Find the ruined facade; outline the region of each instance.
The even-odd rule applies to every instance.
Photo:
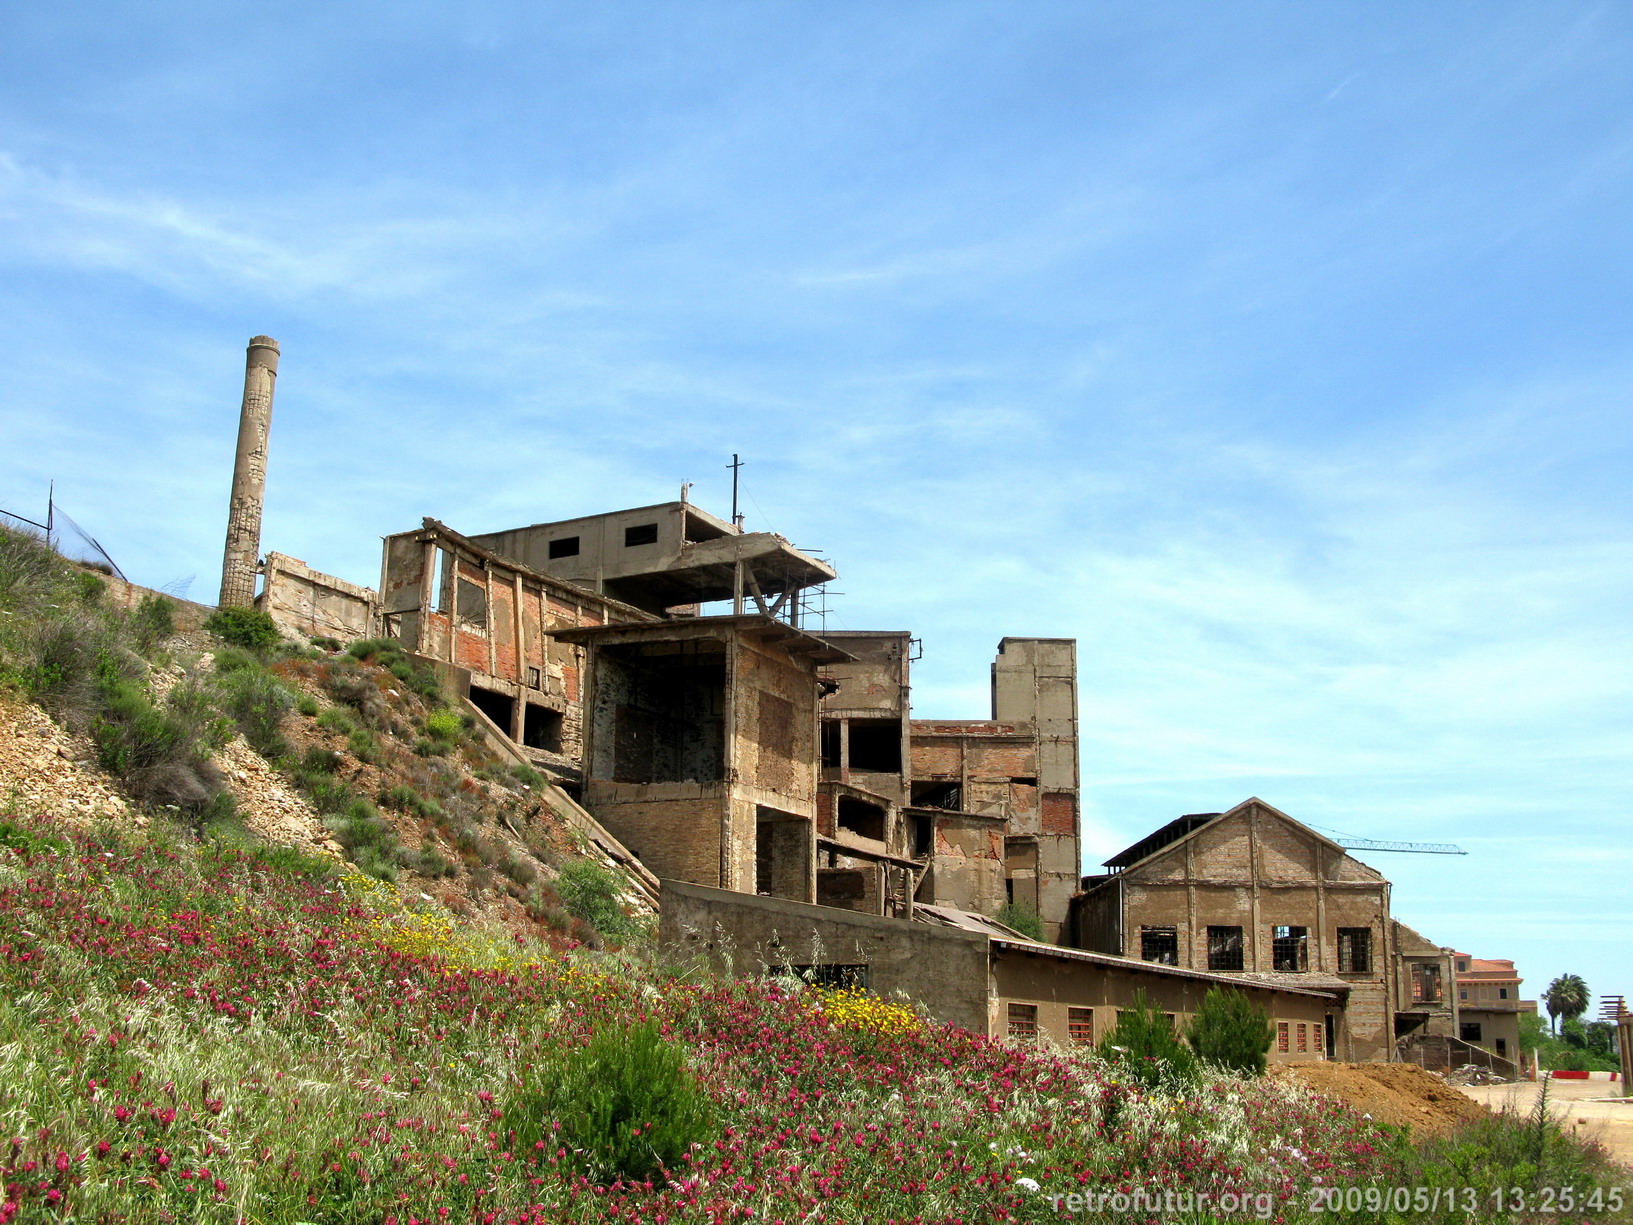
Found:
[[[381,633],[438,665],[488,730],[509,740],[536,767],[547,771],[653,871],[676,879],[881,915],[908,915],[918,903],[995,915],[1008,901],[1039,915],[1051,940],[1066,922],[1077,857],[1075,645],[1069,640],[1005,638],[992,669],[992,719],[918,722],[910,714],[912,636],[907,631],[810,633],[799,626],[799,591],[835,577],[832,568],[769,533],[745,533],[684,500],[468,537],[435,520],[385,539],[379,593],[332,578],[280,553],[269,556],[261,605],[291,632],[346,639]],[[724,604],[732,613],[701,615]]]
[[[1254,797],[1225,813],[1192,814],[1175,820],[1105,861],[1106,874],[1086,877],[1073,906],[1071,941],[1081,947],[1171,965],[1210,970],[1243,980],[1301,983],[1333,993],[1343,1015],[1326,1033],[1327,1057],[1357,1061],[1386,1061],[1403,1057],[1442,1070],[1472,1061],[1511,1076],[1516,1045],[1475,1054],[1460,1036],[1459,1000],[1454,985],[1454,950],[1435,944],[1391,916],[1391,885],[1381,874],[1317,832]]]
[[[1109,874],[1086,878],[1075,908],[1074,943],[1093,950],[1262,981],[1306,982],[1333,992],[1344,1000],[1345,1032],[1322,1035],[1330,1057],[1352,1060],[1388,1060],[1394,1043],[1395,982],[1389,882],[1335,843],[1255,798],[1226,813],[1182,817],[1106,861]]]

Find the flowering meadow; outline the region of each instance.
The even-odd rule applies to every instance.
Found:
[[[296,1222],[966,1222],[1062,1220],[1055,1197],[1075,1191],[1194,1190],[1260,1196],[1272,1219],[1298,1218],[1312,1186],[1397,1181],[1403,1144],[1334,1104],[1287,1085],[1219,1078],[1182,1090],[1145,1090],[1121,1081],[1094,1057],[1015,1047],[922,1021],[907,1007],[854,992],[827,994],[773,981],[727,982],[582,950],[567,957],[459,927],[442,913],[410,911],[391,886],[286,850],[198,843],[159,828],[71,830],[11,816],[0,822],[0,1220]],[[595,1034],[647,1020],[680,1049],[714,1111],[713,1136],[652,1181],[591,1185],[547,1119],[526,1148],[501,1123],[530,1066],[586,1045]]]

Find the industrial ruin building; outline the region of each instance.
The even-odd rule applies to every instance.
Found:
[[[385,539],[379,593],[330,578],[293,558],[269,554],[261,605],[291,629],[344,639],[381,633],[438,666],[454,690],[468,699],[484,727],[552,776],[619,845],[661,878],[901,918],[922,904],[994,916],[1009,902],[1038,915],[1049,940],[1063,930],[1077,873],[1078,809],[1075,644],[1069,640],[1005,638],[992,668],[993,716],[987,720],[922,721],[911,718],[910,632],[813,632],[801,627],[801,592],[835,578],[834,568],[771,533],[750,533],[683,500],[466,537],[434,519]]]
[[[1391,916],[1389,881],[1338,844],[1254,798],[1227,812],[1182,816],[1107,861],[1108,873],[1081,878],[1076,645],[1072,639],[1003,637],[992,665],[989,718],[914,719],[910,630],[829,632],[807,623],[803,594],[835,578],[833,566],[772,533],[752,532],[681,500],[467,536],[432,518],[385,538],[378,591],[335,578],[278,552],[256,557],[277,344],[257,336],[249,349],[221,604],[255,601],[287,631],[325,640],[387,636],[435,667],[497,753],[544,772],[543,800],[626,874],[632,891],[659,905],[664,945],[736,973],[798,973],[812,980],[908,992],[938,1018],[998,1037],[1096,1043],[1141,996],[1183,1025],[1209,989],[1229,986],[1259,1003],[1275,1024],[1272,1061],[1414,1059],[1437,1067],[1472,1061],[1512,1075],[1519,982],[1509,963],[1479,962],[1429,941]],[[1014,929],[1022,921],[1041,925],[1041,941]]]
[[[1105,861],[1106,874],[1085,877],[1073,904],[1071,943],[1086,949],[1185,968],[1203,969],[1245,981],[1299,983],[1330,992],[1339,1003],[1318,1036],[1327,1058],[1377,1062],[1405,1056],[1440,1067],[1478,1061],[1512,1076],[1515,1069],[1509,1057],[1497,1063],[1463,1043],[1452,985],[1453,950],[1434,944],[1391,916],[1391,883],[1331,839],[1253,797],[1226,812],[1193,814],[1178,818]],[[1277,1042],[1304,1042],[1302,1034],[1278,1033]]]

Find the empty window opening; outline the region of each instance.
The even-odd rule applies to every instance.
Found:
[[[758,806],[756,823],[755,893],[798,901],[811,901],[815,871],[813,829],[809,819],[763,806]]]
[[[1038,1034],[1038,1009],[1036,1005],[1011,1003],[1007,1006],[1008,1036],[1014,1039],[1035,1039]]]
[[[669,642],[638,646],[608,646],[597,651],[594,690],[591,777],[631,783],[717,781],[723,777],[725,744],[724,712],[726,667],[722,644],[711,642]]]
[[[1496,1054],[1503,1057],[1507,1056],[1507,1043],[1505,1039],[1498,1037],[1495,1041]]]
[[[624,541],[625,547],[632,547],[656,543],[658,539],[658,527],[656,523],[627,527],[624,533]]]
[[[882,842],[885,838],[885,810],[877,805],[848,797],[839,797],[837,804],[837,820],[839,829],[857,836]]]
[[[913,848],[912,853],[915,858],[923,858],[929,856],[933,851],[934,823],[930,817],[913,817],[912,822]]]
[[[1068,1040],[1075,1045],[1092,1045],[1094,1040],[1093,1027],[1093,1009],[1085,1007],[1068,1007]]]
[[[461,577],[458,581],[458,600],[456,614],[463,627],[478,630],[485,630],[487,623],[487,599],[485,590],[478,584]]]
[[[1460,1037],[1464,1042],[1476,1044],[1482,1042],[1482,1027],[1481,1023],[1461,1022],[1460,1027]]]
[[[828,769],[839,769],[842,763],[842,725],[836,721],[824,721],[820,726],[821,760],[822,767]]]
[[[1460,1001],[1467,1001],[1469,997],[1467,990],[1459,990],[1459,997]]]
[[[1272,966],[1274,970],[1286,972],[1302,972],[1308,970],[1308,928],[1301,926],[1274,926],[1272,930]]]
[[[795,965],[786,964],[775,967],[775,972],[782,975],[798,977],[809,984],[828,989],[846,988],[867,989],[870,982],[869,965],[819,964]]]
[[[1178,965],[1177,951],[1178,947],[1177,930],[1174,926],[1146,926],[1141,928],[1141,960],[1168,965]]]
[[[1503,987],[1498,988],[1498,998],[1505,1000],[1509,998],[1508,989],[1509,988]]]
[[[515,704],[514,699],[504,694],[472,686],[469,691],[470,701],[502,731],[508,736],[510,733]]]
[[[450,575],[449,555],[445,549],[435,549],[433,588],[435,595],[435,611],[446,614],[450,609],[452,597]]]
[[[1240,971],[1244,969],[1243,945],[1243,928],[1239,926],[1209,926],[1207,930],[1208,948],[1208,969],[1216,971]]]
[[[1340,927],[1337,932],[1339,972],[1344,973],[1370,973],[1370,940],[1371,932],[1369,928],[1350,928]]]
[[[529,702],[524,710],[523,744],[527,747],[536,748],[552,752],[561,752],[562,746],[563,716],[561,712]]]
[[[1019,786],[1033,787],[1037,787],[1038,781],[1036,777],[1016,777],[1010,779],[1011,784]]]
[[[1329,1060],[1336,1060],[1336,1028],[1334,1016],[1328,1013],[1324,1019],[1324,1055]]]
[[[558,538],[548,542],[547,551],[547,557],[552,560],[577,556],[580,552],[580,538],[576,536]]]
[[[937,808],[950,811],[962,811],[962,788],[959,782],[938,781],[940,782],[914,782],[911,788],[911,804],[916,807]]]
[[[863,901],[867,896],[867,874],[860,869],[827,867],[817,871],[817,902],[823,905],[849,907],[851,903]]]
[[[1414,962],[1411,968],[1412,1001],[1418,1003],[1439,1003],[1442,999],[1441,966],[1437,963],[1428,962]]]
[[[851,720],[849,726],[849,768],[855,771],[871,773],[900,773],[902,768],[901,742],[903,725],[900,720]]]

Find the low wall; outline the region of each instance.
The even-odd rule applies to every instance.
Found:
[[[986,936],[964,931],[666,880],[662,882],[660,944],[675,959],[700,960],[719,971],[741,977],[763,974],[778,966],[866,967],[866,987],[886,997],[900,992],[923,1006],[932,1018],[983,1034],[988,1032],[988,944]]]

